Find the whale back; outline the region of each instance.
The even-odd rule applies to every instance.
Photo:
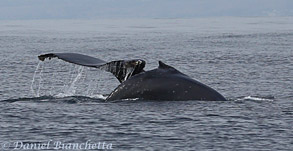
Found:
[[[174,68],[159,61],[159,67],[153,70],[148,71],[136,75],[127,80],[122,83],[110,94],[106,100],[110,101],[114,100],[129,99],[134,99],[139,98],[137,99],[152,100],[169,100],[167,101],[176,100],[194,100],[217,101],[225,101],[226,99],[219,93],[215,90],[193,79]]]

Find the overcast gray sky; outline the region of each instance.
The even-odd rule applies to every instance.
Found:
[[[183,18],[202,17],[225,16],[293,16],[293,0],[0,0],[0,19],[79,19],[111,18]]]

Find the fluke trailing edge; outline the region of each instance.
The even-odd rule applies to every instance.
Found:
[[[51,53],[38,56],[39,60],[44,61],[46,58],[50,59],[56,57],[70,63],[90,67],[92,67],[107,71],[112,73],[121,83],[107,98],[107,101],[127,99],[134,99],[136,98],[146,100],[191,100],[214,101],[225,101],[226,99],[219,93],[213,89],[197,81],[182,73],[176,69],[159,61],[159,67],[155,69],[148,71],[143,70],[145,66],[145,61],[140,59],[130,60],[122,60],[107,62],[100,59],[85,55],[74,53]]]

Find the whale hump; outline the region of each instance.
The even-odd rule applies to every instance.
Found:
[[[81,54],[75,53],[47,53],[49,54],[38,55],[39,60],[44,61],[47,59],[51,60],[53,58],[57,58],[67,62],[83,66],[97,68],[105,71],[110,72],[120,81],[118,82],[123,82],[133,76],[139,73],[144,72],[143,68],[145,67],[145,61],[140,59],[130,60],[122,60],[107,62],[103,60],[93,57]]]

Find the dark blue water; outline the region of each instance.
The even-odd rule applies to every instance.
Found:
[[[293,17],[241,18],[224,18],[172,19],[87,20],[54,20],[32,21],[0,21],[0,80],[0,150],[29,150],[28,145],[49,144],[43,148],[32,148],[36,150],[57,150],[56,143],[67,145],[63,150],[72,150],[70,143],[80,144],[88,142],[93,145],[101,143],[99,147],[92,150],[100,150],[103,143],[113,150],[293,150],[293,53]],[[130,100],[105,103],[104,99],[119,83],[111,74],[93,69],[76,66],[56,59],[40,63],[36,56],[50,52],[75,52],[90,55],[107,61],[125,59],[143,59],[147,61],[146,70],[152,69],[158,66],[157,60],[161,60],[193,78],[214,88],[230,100],[226,102],[174,101],[157,102],[153,101],[136,101]],[[89,150],[82,147],[76,150]]]

